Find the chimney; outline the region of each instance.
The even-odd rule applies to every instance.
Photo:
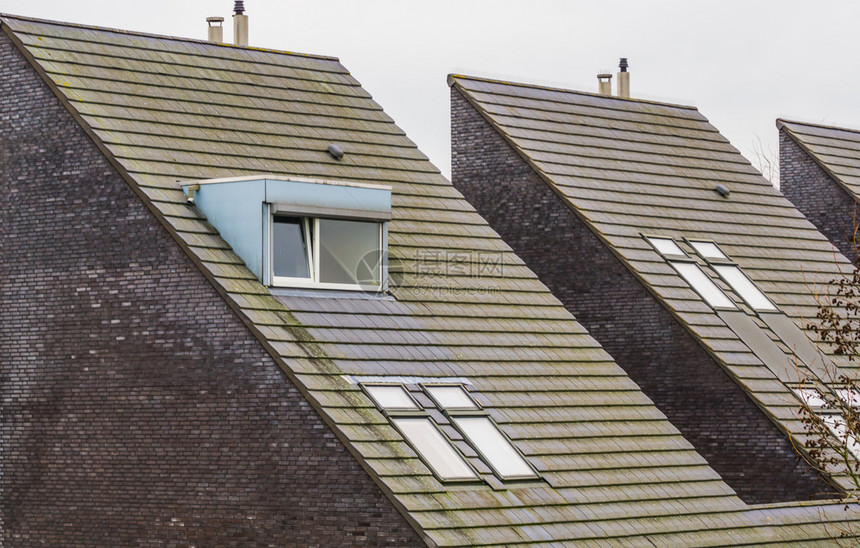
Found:
[[[621,58],[619,65],[620,72],[617,73],[618,80],[617,87],[617,94],[619,98],[630,99],[630,74],[627,72],[628,64],[627,58]]]
[[[244,15],[244,0],[235,0],[233,21],[234,31],[234,41],[235,45],[244,46],[248,45],[249,31],[248,16]]]
[[[208,41],[218,43],[223,43],[223,27],[224,17],[208,17],[206,20],[208,24]]]
[[[611,81],[612,75],[608,73],[601,73],[597,75],[598,81],[598,93],[601,95],[612,96],[611,85]]]

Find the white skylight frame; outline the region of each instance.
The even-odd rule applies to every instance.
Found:
[[[749,307],[758,312],[778,312],[779,310],[765,293],[761,291],[749,277],[744,273],[742,269],[723,252],[715,242],[706,240],[692,240],[686,239],[687,243],[700,255],[717,274]]]
[[[680,247],[673,237],[650,235],[645,235],[644,237],[655,250],[661,255],[666,258],[677,257],[687,257],[687,255]]]
[[[642,234],[646,240],[690,286],[708,305],[715,309],[730,310],[737,310],[737,305],[725,293],[703,270],[700,266],[683,251],[674,238],[666,236]]]
[[[860,408],[860,391],[851,387],[834,388],[834,391],[841,400],[850,407],[855,409]]]
[[[499,479],[506,481],[526,481],[539,479],[540,475],[531,464],[480,405],[475,401],[462,384],[431,384],[421,384],[423,389],[433,400],[455,428],[459,431]],[[441,392],[445,391],[452,392],[446,395]],[[459,395],[453,395],[459,389]]]
[[[687,240],[687,242],[702,258],[709,260],[728,260],[728,257],[726,256],[715,242],[706,240]]]
[[[776,312],[779,310],[773,303],[736,264],[723,264],[715,263],[710,265],[714,270],[732,289],[739,296],[754,310],[768,312]]]
[[[418,403],[404,386],[398,383],[368,383],[360,385],[362,389],[391,423],[439,481],[449,483],[470,483],[482,480],[480,476],[467,459],[441,430],[435,420]],[[393,391],[399,388],[403,394],[394,398],[381,396],[380,390]],[[400,404],[391,405],[385,402],[397,400]]]
[[[669,263],[675,270],[701,297],[710,306],[715,309],[732,310],[736,310],[737,306],[725,293],[702,269],[698,264],[692,261],[688,261],[668,260]]]
[[[440,410],[451,410],[480,411],[481,408],[468,393],[466,389],[461,384],[453,383],[449,384],[433,383],[426,383],[421,386],[435,403]]]
[[[792,387],[791,390],[803,403],[813,410],[820,410],[825,405],[826,401],[823,395],[816,388],[804,387]]]
[[[266,251],[268,275],[273,287],[296,288],[312,288],[351,291],[369,291],[376,292],[384,290],[387,286],[386,239],[388,222],[380,219],[339,217],[310,216],[279,211],[270,213],[268,221],[268,247]],[[320,224],[321,220],[339,220],[372,223],[377,225],[377,238],[376,249],[379,253],[379,262],[377,266],[379,279],[376,283],[362,283],[358,282],[351,284],[333,283],[320,281],[320,247],[321,243]],[[276,217],[289,217],[301,219],[305,238],[311,245],[307,246],[307,258],[310,274],[310,278],[276,276],[274,272],[274,257],[275,249],[274,226]]]
[[[419,411],[422,409],[409,392],[402,384],[390,383],[370,383],[361,385],[365,391],[380,409],[388,412],[397,411]]]
[[[860,441],[852,434],[848,430],[843,416],[839,413],[823,413],[819,415],[823,422],[840,443],[845,445],[849,452],[853,455],[855,459],[860,460]]]
[[[846,444],[849,451],[856,459],[860,460],[860,440],[848,433],[843,414],[834,404],[827,405],[827,399],[817,388],[800,386],[790,388],[794,393],[823,423],[837,440],[842,444]],[[843,387],[833,389],[834,394],[844,402],[855,409],[860,405],[860,393],[849,388]]]

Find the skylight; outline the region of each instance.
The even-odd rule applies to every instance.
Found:
[[[477,479],[477,475],[453,447],[447,439],[442,436],[435,424],[429,417],[393,417],[392,421],[419,454],[429,465],[440,478],[451,481]]]
[[[418,409],[418,405],[401,385],[365,385],[365,388],[377,405],[384,410],[388,410],[409,409],[409,410]]]
[[[738,266],[730,265],[713,264],[712,266],[715,270],[750,307],[756,310],[776,311],[777,309],[770,301],[747,277]]]
[[[424,389],[450,418],[452,422],[493,469],[498,476],[506,480],[536,478],[536,473],[507,438],[500,431],[497,426],[486,414],[462,386],[456,385],[424,385]]]
[[[361,385],[365,391],[399,431],[420,457],[433,471],[436,476],[444,481],[466,481],[478,479],[478,475],[439,427],[428,411],[433,409],[421,406],[403,384],[385,382],[381,377],[380,381]],[[420,385],[448,422],[462,434],[464,441],[469,444],[501,480],[529,480],[539,477],[535,471],[488,415],[461,384],[431,382]]]
[[[820,408],[825,405],[826,401],[822,395],[817,389],[811,388],[792,388],[793,391],[804,404],[813,409]]]
[[[475,417],[467,416],[455,417],[451,417],[454,423],[466,436],[471,443],[490,464],[500,477],[505,479],[526,478],[535,477],[535,473],[504,435],[503,436],[496,426],[488,417],[481,416]]]
[[[827,400],[817,388],[791,388],[795,393],[821,420],[835,437],[839,440],[840,444],[845,446],[856,459],[860,460],[860,443],[854,435],[849,432],[843,414],[832,405],[825,407]],[[858,394],[847,387],[834,390],[838,397],[854,408],[858,403]]]
[[[478,409],[477,405],[461,386],[457,385],[450,386],[444,385],[428,385],[424,388],[441,409]]]
[[[715,244],[711,242],[699,241],[689,241],[690,245],[703,257],[707,259],[720,259],[725,260],[727,258]]]
[[[648,237],[647,239],[655,248],[659,253],[665,256],[684,256],[686,255],[673,239],[669,238]]]
[[[737,308],[734,304],[723,292],[701,269],[697,264],[690,262],[670,261],[669,264],[696,290],[709,305],[715,308]]]
[[[860,394],[855,389],[849,388],[843,388],[835,390],[839,398],[843,401],[849,406],[855,408],[860,407]]]
[[[477,474],[443,434],[439,430],[434,420],[419,406],[402,385],[394,384],[368,384],[362,386],[379,408],[388,415],[393,425],[397,428],[423,461],[427,464],[437,477],[444,481],[466,481],[479,479]]]
[[[860,443],[854,435],[848,431],[844,418],[839,414],[822,414],[821,417],[823,422],[833,434],[851,453],[854,457],[860,460]]]

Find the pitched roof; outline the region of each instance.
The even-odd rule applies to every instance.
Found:
[[[839,506],[747,508],[414,145],[336,59],[164,37],[0,15],[2,27],[130,185],[193,260],[363,466],[429,543],[441,545],[501,545],[622,540],[643,544],[760,543],[801,538],[824,539],[834,535],[822,521],[823,511],[842,514]],[[195,208],[188,205],[177,181],[261,174],[380,182],[393,187],[389,252],[403,264],[402,280],[389,297],[325,297],[298,293],[275,295],[259,282]],[[542,474],[543,481],[497,489],[484,485],[453,487],[440,483],[350,378],[357,375],[469,377],[482,404]],[[462,271],[462,254],[501,256],[504,269],[477,277]],[[479,471],[489,478],[490,472],[462,441],[459,445]],[[340,162],[329,157],[325,147],[336,141],[347,153]]]
[[[796,413],[798,403],[786,387],[641,235],[649,234],[716,241],[732,260],[803,330],[815,317],[817,306],[815,290],[852,268],[850,262],[777,190],[694,107],[612,97],[455,75],[449,80],[516,151],[534,169],[709,352],[773,421],[801,447],[806,435]],[[839,356],[831,356],[844,372],[856,372],[856,365]],[[716,184],[724,185],[732,192],[727,199],[715,192]],[[758,317],[754,320],[775,341],[780,341]],[[853,485],[846,477],[837,478],[846,490]],[[745,303],[737,299],[737,306],[755,316]],[[790,356],[790,348],[781,347]]]
[[[777,127],[782,130],[810,155],[815,162],[838,183],[844,187],[856,201],[860,195],[860,130],[856,130],[778,119]]]

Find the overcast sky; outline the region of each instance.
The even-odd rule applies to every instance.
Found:
[[[860,18],[860,3],[843,1],[674,1],[444,0],[418,3],[404,0],[246,0],[251,45],[293,51],[336,56],[447,176],[450,168],[448,73],[455,72],[596,92],[596,73],[617,70],[618,57],[629,57],[632,96],[694,105],[752,161],[756,138],[776,155],[776,117],[860,128],[860,72],[856,68],[856,26]],[[225,16],[225,36],[232,37],[232,0],[153,0],[111,3],[100,0],[0,0],[0,12],[171,35],[206,38],[205,16]]]

